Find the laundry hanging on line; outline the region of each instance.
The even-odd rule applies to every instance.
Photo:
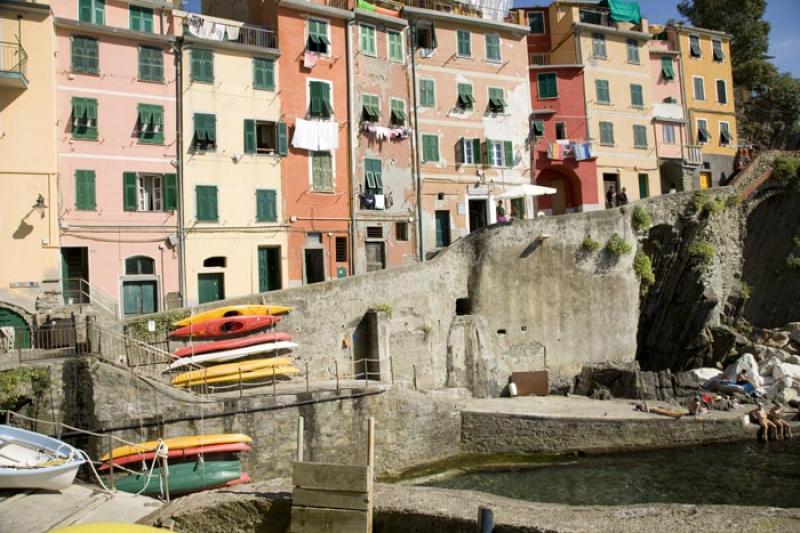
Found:
[[[292,147],[312,151],[331,151],[339,148],[338,122],[332,121],[306,120],[297,118],[295,123],[294,134],[292,140]]]

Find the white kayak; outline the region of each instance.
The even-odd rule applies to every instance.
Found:
[[[251,355],[258,354],[260,355],[275,352],[284,352],[292,350],[298,346],[296,343],[288,341],[280,341],[276,342],[270,342],[234,349],[200,354],[198,355],[181,357],[170,364],[169,370],[174,370],[192,365],[205,365],[218,363],[242,358]]]
[[[63,490],[72,484],[79,468],[85,461],[79,450],[66,443],[50,437],[37,433],[5,425],[0,425],[0,489],[39,489],[57,491]]]

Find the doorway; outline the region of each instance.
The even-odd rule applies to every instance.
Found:
[[[469,229],[470,233],[487,226],[488,225],[487,206],[488,199],[469,199]]]
[[[202,273],[198,275],[198,300],[200,304],[224,299],[224,273]]]
[[[711,187],[712,183],[712,175],[710,171],[701,171],[699,175],[699,185],[700,189],[706,189]]]
[[[385,261],[385,242],[373,242],[367,241],[365,244],[366,259],[367,267],[367,272],[372,272],[385,269],[386,268]]]
[[[611,208],[615,207],[616,203],[616,194],[620,192],[619,183],[619,175],[610,173],[603,173],[603,180],[604,192],[606,200],[606,207]],[[614,190],[614,196],[610,202],[608,201],[609,196],[609,192],[613,186]]]
[[[88,247],[67,247],[61,249],[62,267],[62,285],[63,297],[65,305],[76,304],[88,304],[90,297],[88,284],[89,280]]]
[[[374,310],[370,310],[362,317],[353,334],[353,350],[355,378],[360,379],[381,380],[380,363],[378,316]]]
[[[449,245],[451,241],[450,226],[450,214],[449,210],[435,210],[436,247],[445,247]]]
[[[136,315],[154,313],[158,311],[157,284],[156,280],[137,280],[135,281],[123,281],[123,311],[125,315]]]
[[[307,248],[304,250],[305,256],[305,280],[307,284],[311,284],[325,281],[324,260],[324,250],[321,248]]]
[[[27,323],[22,316],[15,312],[5,308],[0,308],[0,327],[9,327],[14,328],[14,343],[13,348],[22,349],[31,348],[31,333]],[[4,337],[0,337],[0,347],[5,339]]]
[[[277,290],[282,288],[281,282],[280,247],[258,247],[258,254],[259,292],[265,292]]]

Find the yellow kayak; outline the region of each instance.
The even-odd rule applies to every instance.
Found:
[[[294,375],[298,374],[300,370],[290,365],[266,367],[257,370],[246,372],[242,372],[241,379],[243,382],[252,381],[258,379],[266,379],[270,378],[274,375],[278,377]],[[181,387],[194,386],[204,384],[217,384],[238,382],[241,376],[237,373],[233,374],[228,374],[204,380],[200,377],[190,382],[185,382],[176,386]]]
[[[164,529],[155,528],[146,526],[125,523],[107,522],[95,523],[80,524],[58,529],[51,530],[50,533],[165,533]]]
[[[252,439],[249,436],[241,434],[211,434],[207,435],[194,435],[175,437],[163,440],[169,450],[174,450],[219,444],[244,443],[251,443]],[[158,445],[158,441],[149,441],[131,445],[126,445],[115,448],[111,453],[111,457],[107,454],[101,457],[101,461],[106,461],[113,457],[114,459],[130,455],[150,452],[155,451]]]
[[[287,366],[291,366],[291,361],[287,358],[275,357],[273,358],[263,358],[231,363],[212,366],[204,370],[196,370],[183,373],[176,376],[170,383],[174,386],[184,386],[191,382],[202,382],[204,378],[209,379],[232,374],[238,376],[239,372],[244,373],[253,371],[268,367]]]
[[[292,309],[288,307],[267,305],[234,305],[232,306],[225,306],[201,312],[197,314],[175,322],[175,326],[180,327],[187,326],[212,319],[222,318],[230,316],[257,315],[281,315],[289,313]]]

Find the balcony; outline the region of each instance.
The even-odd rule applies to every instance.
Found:
[[[350,10],[353,4],[352,0],[303,0],[308,3],[328,7],[344,10]]]
[[[697,166],[702,165],[703,161],[702,146],[698,145],[684,145],[686,155],[685,160],[688,165]]]
[[[456,15],[478,18],[502,22],[508,22],[518,24],[524,24],[521,21],[520,12],[516,10],[504,10],[493,7],[485,0],[474,3],[461,2],[456,0],[406,0],[401,3],[407,6],[450,13]]]
[[[271,49],[278,49],[277,34],[273,31],[262,27],[241,23],[234,23],[213,17],[191,14],[184,21],[184,34],[202,40],[239,44],[258,48]]]
[[[561,161],[569,159],[573,159],[577,162],[594,159],[596,157],[593,153],[594,147],[591,141],[580,139],[574,139],[572,140],[564,140],[556,142],[551,142],[547,144],[547,149],[541,152],[544,158],[553,161]]]
[[[26,68],[28,57],[26,52],[20,43],[6,42],[0,40],[0,87],[5,87],[19,89],[26,89],[28,85],[28,80],[26,76]]]

